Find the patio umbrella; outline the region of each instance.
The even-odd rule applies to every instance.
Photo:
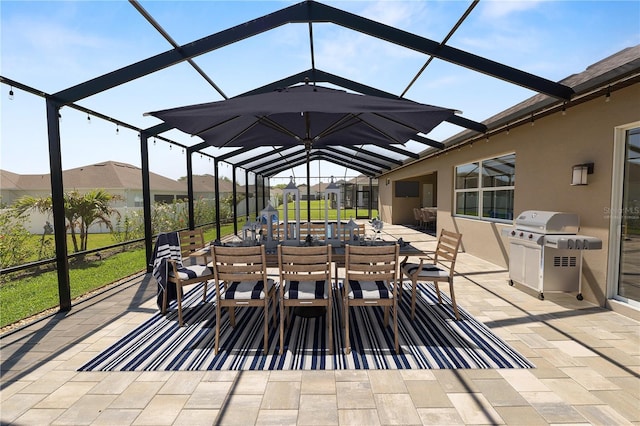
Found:
[[[422,104],[411,101],[348,93],[344,91],[309,84],[305,84],[260,94],[237,97],[226,100],[145,113],[158,118],[182,131],[201,138],[210,145],[216,147],[242,147],[250,149],[260,146],[288,146],[304,144],[307,149],[341,145],[376,145],[403,144],[418,133],[427,133],[443,121],[455,114],[455,110]]]

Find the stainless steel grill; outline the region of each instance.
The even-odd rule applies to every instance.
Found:
[[[571,213],[542,211],[525,211],[516,218],[513,227],[503,229],[502,233],[509,237],[510,246],[509,269],[510,286],[517,282],[537,291],[540,299],[544,300],[544,291],[562,291],[567,292],[578,291],[577,298],[582,301],[581,283],[582,255],[582,250],[597,250],[602,248],[602,241],[595,237],[579,235],[579,215]]]

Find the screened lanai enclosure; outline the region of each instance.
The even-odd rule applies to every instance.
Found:
[[[208,225],[197,218],[199,197],[195,187],[202,175],[194,177],[194,163],[207,165],[206,177],[211,188],[208,200],[216,214],[209,224],[215,228],[215,239],[221,238],[226,221],[232,224],[232,234],[240,234],[244,220],[252,220],[270,204],[285,209],[294,200],[284,193],[291,181],[299,191],[301,221],[326,220],[327,203],[342,208],[341,219],[371,219],[378,214],[378,185],[389,185],[380,176],[447,147],[446,141],[436,140],[429,132],[443,124],[472,132],[479,137],[489,137],[494,130],[479,122],[465,117],[452,98],[449,105],[432,105],[411,100],[407,93],[432,63],[441,62],[549,96],[555,103],[571,101],[573,90],[565,85],[448,45],[448,40],[474,10],[479,1],[471,1],[443,39],[434,40],[314,1],[303,1],[193,41],[179,45],[155,18],[138,1],[130,0],[130,4],[144,21],[136,25],[151,25],[171,45],[170,49],[53,93],[47,93],[2,75],[0,82],[14,90],[28,93],[45,101],[56,265],[61,311],[71,309],[68,247],[65,217],[65,183],[63,178],[61,118],[75,113],[90,122],[99,120],[116,129],[116,133],[138,136],[143,194],[135,201],[143,213],[145,258],[149,272],[155,237],[151,219],[155,213],[151,166],[154,145],[164,144],[185,156],[175,157],[176,167],[184,168],[187,185],[187,228]],[[309,46],[298,67],[301,71],[229,97],[214,79],[197,64],[198,59],[278,28],[290,26],[302,27]],[[355,37],[368,37],[422,55],[422,64],[404,84],[404,88],[395,94],[321,69],[316,64],[318,48],[314,32],[321,31],[327,25],[339,26]],[[136,80],[153,79],[153,74],[175,66],[191,67],[195,81],[211,89],[211,102],[189,106],[177,100],[173,108],[160,110],[152,87],[147,98],[138,99],[150,125],[142,127],[82,105],[86,99],[107,91],[126,92],[127,84]],[[279,95],[304,91],[309,99],[279,100]],[[335,198],[327,197],[327,189],[334,182],[339,188]],[[328,165],[337,166],[342,174],[327,173]],[[174,137],[177,133],[190,135],[185,141]],[[87,129],[87,149],[92,149]],[[224,204],[230,207],[223,218]]]

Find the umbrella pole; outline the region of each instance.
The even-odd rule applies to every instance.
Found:
[[[311,188],[310,181],[310,173],[311,175],[310,168],[310,152],[311,151],[307,150],[306,172],[307,178],[307,221],[309,228],[310,226],[311,218],[311,212],[310,193],[311,195],[310,186]],[[309,233],[310,232],[310,228],[309,229]]]

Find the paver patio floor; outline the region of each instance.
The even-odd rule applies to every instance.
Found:
[[[0,424],[31,425],[104,425],[297,424],[301,425],[524,424],[604,424],[611,425],[640,424],[640,322],[575,298],[575,294],[546,293],[543,301],[520,287],[508,285],[508,270],[464,253],[459,254],[455,284],[457,303],[536,365],[534,369],[465,370],[378,370],[328,371],[78,372],[79,367],[158,311],[155,305],[155,282],[147,274],[114,287],[103,293],[76,305],[70,312],[52,315],[2,337],[1,348],[2,363]],[[435,237],[405,227],[386,225],[384,231],[424,249],[435,249]]]

